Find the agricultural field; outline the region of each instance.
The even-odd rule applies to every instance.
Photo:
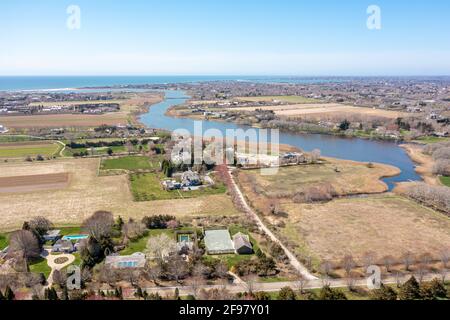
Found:
[[[444,215],[419,205],[412,201],[401,197],[389,195],[382,195],[359,198],[349,198],[335,200],[327,203],[305,204],[283,203],[282,208],[289,214],[284,220],[286,226],[277,228],[277,232],[293,249],[300,256],[311,255],[318,261],[326,260],[338,261],[348,254],[352,254],[356,259],[360,259],[365,252],[372,251],[380,258],[385,255],[391,255],[399,260],[403,253],[409,250],[416,256],[427,253],[438,257],[439,252],[445,245],[450,243],[450,219]]]
[[[247,107],[228,108],[229,111],[254,111],[257,109],[270,110],[274,111],[277,116],[293,117],[316,116],[325,117],[323,116],[337,114],[362,115],[394,119],[408,115],[402,112],[386,110],[352,106],[333,103],[304,103],[302,104],[286,105]]]
[[[39,215],[45,216],[56,225],[79,225],[96,210],[107,210],[113,212],[116,216],[120,215],[125,219],[131,218],[140,219],[145,216],[155,214],[172,214],[182,221],[190,222],[195,218],[214,216],[233,216],[238,214],[229,196],[225,194],[207,195],[200,197],[188,199],[178,199],[149,202],[150,201],[135,202],[129,186],[128,175],[98,176],[98,170],[100,163],[100,159],[65,159],[48,162],[40,162],[0,163],[0,177],[11,177],[44,174],[68,173],[70,177],[67,187],[48,191],[21,192],[9,194],[0,194],[0,203],[2,203],[2,212],[3,222],[0,228],[0,232],[13,230],[20,227],[23,222]]]
[[[131,189],[135,201],[151,201],[160,200],[181,199],[185,199],[225,193],[226,189],[223,183],[216,181],[216,185],[212,187],[200,188],[202,189],[187,191],[178,190],[168,191],[164,190],[161,185],[162,180],[167,179],[160,173],[156,173],[152,172],[150,173],[138,173],[130,175],[130,181]]]
[[[320,103],[320,101],[316,99],[299,96],[260,96],[256,97],[240,97],[236,98],[237,100],[249,102],[271,102],[278,101],[288,103],[298,104],[311,103]]]
[[[0,144],[0,158],[16,158],[35,157],[38,155],[45,157],[50,157],[57,156],[62,149],[62,145],[56,142],[50,141],[24,141],[22,142],[12,142],[4,143]]]
[[[45,190],[52,190],[61,188],[65,188],[69,182],[69,173],[57,173],[55,174],[29,175],[25,176],[0,177],[0,193],[12,193],[29,192]]]

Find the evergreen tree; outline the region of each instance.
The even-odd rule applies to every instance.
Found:
[[[281,289],[278,295],[278,300],[296,300],[296,295],[292,288],[288,287],[285,287]]]
[[[0,301],[5,300],[5,296],[3,294],[1,290],[0,291]]]
[[[5,300],[13,300],[15,299],[15,295],[12,289],[8,286],[7,285],[4,295]]]
[[[398,297],[401,300],[413,300],[420,299],[421,297],[420,286],[415,277],[413,275],[409,280],[402,285],[399,292]]]
[[[422,299],[427,300],[436,300],[440,298],[446,298],[447,296],[447,291],[443,283],[437,279],[434,279],[434,280],[428,283],[423,284],[421,287],[421,295]]]
[[[175,300],[179,300],[180,299],[179,290],[178,288],[175,289],[174,298]]]
[[[144,298],[142,289],[139,287],[137,287],[136,292],[134,294],[135,297],[139,299],[142,298]]]
[[[347,298],[343,292],[339,290],[330,288],[329,286],[324,286],[321,290],[319,294],[318,300],[347,300]]]
[[[390,287],[383,286],[385,285],[383,284],[382,283],[380,288],[373,291],[371,295],[371,300],[384,300],[382,301],[389,300],[397,300],[397,293]]]

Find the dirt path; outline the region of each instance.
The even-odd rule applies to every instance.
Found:
[[[442,185],[438,177],[433,174],[433,169],[434,161],[431,156],[426,155],[422,153],[423,149],[423,146],[415,144],[404,144],[400,146],[406,150],[411,159],[418,165],[416,171],[424,180],[428,184],[436,186],[437,185]]]
[[[258,215],[248,204],[244,196],[236,183],[232,174],[231,173],[232,168],[229,168],[228,172],[230,180],[235,191],[238,196],[244,210],[248,214],[254,219],[258,226],[264,233],[268,235],[270,239],[282,247],[291,264],[305,279],[310,280],[314,280],[319,279],[311,274],[306,267],[301,264],[292,252],[290,252],[288,248],[283,245],[283,244],[269,228],[264,224],[262,220]]]

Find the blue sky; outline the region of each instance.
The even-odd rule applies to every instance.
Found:
[[[182,75],[186,74],[231,75],[450,75],[450,1],[444,0],[427,1],[423,0],[348,0],[344,1],[328,0],[303,1],[299,0],[142,0],[116,1],[112,0],[0,0],[0,75]],[[366,12],[368,5],[378,5],[381,9],[381,30],[370,30],[365,26],[368,16]],[[81,30],[69,30],[66,25],[67,15],[66,10],[69,5],[78,5],[81,10]]]

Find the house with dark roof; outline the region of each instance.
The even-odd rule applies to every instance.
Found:
[[[56,241],[56,242],[52,247],[52,252],[58,252],[71,253],[75,251],[77,251],[76,250],[72,242],[73,241],[60,239],[61,240]]]
[[[233,242],[236,253],[241,254],[252,254],[253,252],[252,244],[251,243],[248,235],[247,235],[240,232],[233,236]]]

